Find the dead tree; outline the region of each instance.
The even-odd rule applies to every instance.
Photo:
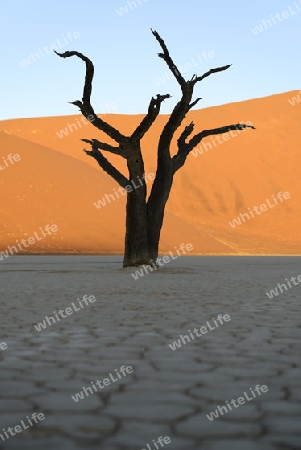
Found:
[[[157,165],[156,174],[148,200],[145,178],[144,162],[141,150],[141,141],[156,119],[160,112],[161,103],[166,99],[170,98],[170,94],[158,95],[150,101],[147,114],[130,136],[126,136],[98,116],[91,105],[91,96],[94,67],[90,59],[77,51],[67,51],[63,53],[54,52],[59,56],[64,58],[76,56],[85,62],[86,66],[85,81],[82,100],[72,102],[93,125],[115,141],[116,145],[105,143],[95,139],[82,139],[91,146],[91,150],[84,150],[86,154],[94,158],[102,169],[112,177],[124,189],[130,185],[130,180],[136,181],[140,178],[139,189],[127,190],[125,248],[123,267],[153,263],[157,259],[161,228],[163,223],[165,207],[171,190],[174,175],[184,164],[190,152],[207,136],[225,133],[231,130],[238,130],[255,127],[244,124],[234,124],[208,130],[204,130],[193,135],[194,129],[194,122],[185,127],[177,141],[177,153],[171,158],[171,144],[176,131],[181,125],[186,115],[201,99],[192,100],[195,85],[212,74],[226,70],[232,65],[224,66],[212,69],[200,76],[194,74],[192,78],[186,81],[176,66],[169,53],[164,41],[156,31],[151,30],[163,51],[157,55],[163,59],[179,84],[182,94],[180,101],[176,104],[165,125],[159,139],[157,153]],[[127,160],[128,176],[124,175],[112,165],[102,152],[110,152]]]

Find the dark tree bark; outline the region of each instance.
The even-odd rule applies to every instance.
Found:
[[[103,170],[125,189],[130,186],[130,180],[139,185],[139,189],[127,189],[126,222],[125,249],[123,267],[154,263],[158,256],[159,241],[164,218],[165,207],[170,194],[174,175],[184,164],[190,152],[207,136],[225,133],[232,130],[255,127],[244,124],[234,124],[200,132],[191,137],[194,130],[193,122],[185,127],[177,142],[178,148],[176,155],[172,157],[170,153],[171,145],[175,133],[181,125],[187,113],[201,98],[191,101],[196,83],[211,75],[228,69],[230,65],[220,67],[212,69],[200,76],[194,75],[191,79],[186,81],[174,63],[163,40],[157,32],[152,30],[154,36],[163,51],[157,55],[163,59],[179,84],[182,94],[181,98],[174,108],[163,130],[159,139],[157,154],[157,167],[155,179],[148,199],[145,178],[144,163],[141,150],[141,140],[159,115],[162,102],[171,95],[158,95],[150,101],[147,114],[130,136],[125,136],[112,126],[96,115],[90,101],[94,71],[93,63],[84,55],[75,51],[69,51],[62,53],[54,52],[59,56],[64,58],[76,56],[86,63],[86,74],[82,100],[72,102],[92,124],[116,142],[115,146],[95,140],[82,139],[91,146],[91,150],[84,150],[86,154],[94,158]],[[128,177],[125,176],[112,165],[103,154],[102,150],[118,155],[127,160]]]

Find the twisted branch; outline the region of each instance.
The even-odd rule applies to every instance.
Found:
[[[90,102],[92,89],[92,82],[94,74],[94,66],[91,60],[81,53],[76,51],[67,51],[63,53],[59,53],[54,50],[57,55],[63,58],[67,58],[69,57],[76,56],[85,62],[86,66],[85,82],[83,90],[83,94],[82,101],[77,100],[71,103],[78,106],[81,112],[95,127],[99,129],[105,133],[114,140],[120,144],[125,142],[127,138],[119,132],[119,131],[97,116]]]

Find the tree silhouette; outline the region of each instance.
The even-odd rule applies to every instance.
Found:
[[[78,100],[70,103],[78,106],[84,117],[90,121],[93,125],[115,141],[116,146],[96,140],[81,139],[91,146],[91,150],[84,150],[86,154],[94,158],[102,169],[112,177],[122,187],[127,190],[126,221],[125,249],[123,263],[124,267],[150,264],[157,261],[160,235],[164,217],[164,211],[171,189],[174,175],[184,164],[190,152],[207,136],[225,133],[231,130],[238,130],[255,127],[245,124],[235,124],[202,131],[193,135],[194,127],[193,121],[185,127],[177,141],[177,152],[172,158],[170,151],[173,138],[176,131],[181,125],[186,115],[201,99],[192,100],[195,85],[212,74],[226,70],[232,65],[224,66],[212,69],[200,76],[195,75],[189,80],[185,80],[172,59],[164,41],[156,31],[151,30],[163,51],[157,55],[163,59],[179,84],[182,92],[181,98],[175,106],[166,123],[159,138],[157,153],[157,167],[156,174],[148,200],[146,186],[144,164],[141,149],[141,141],[156,119],[160,112],[160,108],[163,101],[170,98],[169,94],[162,95],[158,94],[150,101],[147,114],[130,136],[126,136],[96,115],[90,101],[94,71],[94,66],[90,59],[77,51],[55,52],[58,56],[65,58],[76,56],[85,62],[86,66],[85,81],[82,100]],[[128,178],[112,165],[104,155],[102,151],[112,153],[126,159],[128,171]],[[139,178],[139,189],[129,189],[131,179],[136,182]]]

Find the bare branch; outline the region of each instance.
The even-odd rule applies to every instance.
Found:
[[[195,84],[200,81],[214,73],[220,72],[226,70],[231,67],[231,63],[230,65],[228,65],[220,67],[213,69],[211,69],[207,72],[202,75],[203,76],[198,77],[193,76],[192,80],[193,84]]]
[[[194,124],[192,121],[188,126],[187,125],[179,138],[177,142],[178,142],[178,148],[181,148],[186,145],[186,141],[187,137],[191,134],[194,128]]]
[[[200,143],[202,139],[208,136],[226,133],[232,130],[242,130],[246,128],[250,128],[255,129],[253,125],[242,124],[242,123],[231,125],[221,127],[209,130],[204,130],[191,138],[189,142],[185,142],[186,139],[193,130],[193,122],[185,128],[185,129],[178,140],[178,153],[173,157],[174,169],[174,173],[178,170],[183,166],[189,153]]]
[[[158,53],[158,56],[164,60],[175,77],[182,88],[183,89],[185,88],[186,82],[185,80],[179,71],[177,67],[172,59],[166,46],[164,41],[156,31],[151,29],[152,34],[154,35],[156,39],[159,43],[163,51],[163,53]]]
[[[166,125],[165,126],[160,138],[158,150],[158,162],[169,165],[170,157],[170,145],[175,132],[181,124],[186,115],[186,113],[196,105],[201,98],[196,99],[195,101],[191,102],[194,87],[197,82],[200,81],[214,73],[220,72],[228,69],[232,65],[228,65],[212,69],[200,76],[194,75],[191,80],[185,81],[185,80],[175,65],[171,57],[164,41],[156,31],[151,30],[153,34],[159,43],[164,53],[157,54],[165,61],[169,68],[173,73],[181,87],[182,93],[182,97],[172,112]]]
[[[69,103],[79,107],[80,111],[83,107],[83,105],[81,101],[77,100],[78,101],[70,102]]]
[[[201,140],[205,137],[212,135],[222,134],[228,132],[232,130],[242,130],[246,128],[250,128],[254,129],[256,128],[252,125],[244,124],[242,123],[238,123],[240,124],[235,124],[221,127],[209,130],[204,130],[196,135],[190,140],[188,144],[189,148],[189,152],[196,146],[198,145]]]
[[[123,143],[128,139],[123,135],[119,131],[97,116],[92,107],[90,101],[92,89],[92,82],[94,74],[94,66],[91,60],[85,56],[81,53],[76,51],[67,51],[63,53],[59,53],[54,50],[57,55],[63,58],[71,57],[76,56],[82,60],[86,63],[86,69],[85,82],[83,90],[83,95],[82,102],[77,100],[71,103],[79,107],[83,115],[97,128],[104,132],[118,143]]]
[[[127,155],[125,151],[119,147],[115,147],[106,143],[103,143],[99,141],[96,139],[88,140],[90,139],[80,139],[84,142],[89,143],[92,147],[93,145],[98,149],[104,150],[117,155],[121,156],[126,159],[127,157]]]
[[[130,184],[130,181],[120,172],[109,162],[94,144],[92,146],[92,151],[86,150],[84,148],[84,152],[88,155],[94,158],[98,163],[101,168],[107,173],[124,188]]]
[[[155,97],[157,98],[152,98],[149,105],[148,112],[134,132],[132,133],[131,138],[132,141],[138,141],[142,139],[142,138],[149,129],[156,119],[160,112],[161,103],[166,99],[172,97],[168,94],[164,95],[159,95],[159,94]]]
[[[197,98],[195,101],[189,104],[189,110],[193,108],[201,99],[202,101],[202,98]]]
[[[86,70],[85,83],[83,91],[83,102],[85,107],[85,101],[89,107],[91,95],[92,89],[92,82],[94,74],[94,66],[91,60],[81,53],[76,51],[67,51],[63,53],[60,53],[54,50],[55,53],[59,56],[63,58],[72,57],[72,56],[76,56],[83,60],[86,64]]]
[[[163,130],[159,140],[158,151],[158,170],[160,170],[160,165],[167,170],[170,165],[171,160],[170,153],[170,146],[175,132],[181,124],[187,112],[189,111],[191,98],[193,93],[193,83],[184,79],[175,65],[163,40],[156,31],[151,30],[153,34],[159,43],[163,51],[159,55],[166,63],[176,78],[182,90],[182,99],[176,104]]]

